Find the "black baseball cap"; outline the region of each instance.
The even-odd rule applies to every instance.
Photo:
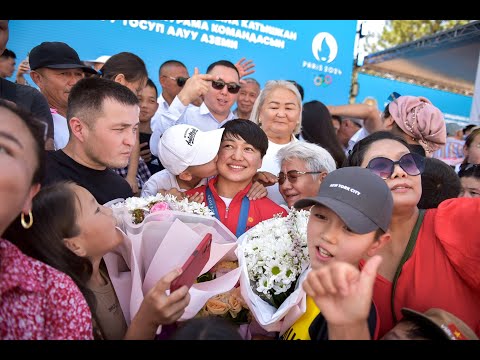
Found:
[[[337,214],[353,232],[360,234],[365,234],[373,231],[379,228],[386,232],[389,226],[393,209],[393,200],[391,192],[385,181],[368,169],[359,167],[346,167],[332,171],[325,177],[320,186],[320,189],[316,197],[302,199],[295,202],[294,207],[298,209],[307,207],[318,204],[326,206]]]
[[[29,59],[30,67],[33,71],[39,68],[67,69],[76,68],[81,68],[84,72],[88,72],[94,74],[98,73],[92,68],[87,66],[81,61],[77,52],[64,42],[43,42],[31,50],[29,54]]]

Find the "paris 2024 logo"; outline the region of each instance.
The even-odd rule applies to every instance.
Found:
[[[338,51],[338,47],[336,39],[328,32],[321,32],[316,35],[312,41],[312,52],[314,57],[319,61],[330,63],[336,58]]]

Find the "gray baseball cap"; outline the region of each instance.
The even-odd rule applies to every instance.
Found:
[[[321,184],[320,189],[316,197],[301,199],[295,202],[294,207],[298,209],[308,207],[314,205],[324,205],[336,213],[354,233],[365,234],[373,231],[379,228],[386,232],[389,226],[393,209],[393,200],[391,192],[384,180],[366,168],[356,167],[345,167],[330,172],[324,179]]]

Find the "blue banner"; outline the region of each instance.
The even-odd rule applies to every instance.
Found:
[[[468,96],[435,89],[385,78],[359,73],[358,77],[359,91],[355,101],[360,104],[368,97],[376,98],[379,109],[383,111],[388,102],[389,95],[394,91],[402,95],[422,96],[428,99],[438,108],[444,113],[444,117],[446,121],[454,121],[464,125],[471,123],[470,118],[470,113],[472,105],[472,97]]]
[[[209,64],[217,60],[226,59],[235,63],[243,57],[254,61],[256,71],[252,76],[263,86],[267,80],[276,79],[294,80],[304,87],[305,93],[304,102],[317,99],[327,104],[337,104],[348,103],[351,81],[357,20],[27,20],[11,20],[10,25],[10,40],[6,46],[17,54],[17,63],[27,56],[28,52],[34,47],[44,41],[64,41],[76,50],[82,60],[91,60],[103,55],[111,55],[124,51],[132,52],[141,57],[147,65],[150,78],[159,86],[158,75],[159,66],[166,60],[175,59],[183,62],[192,75],[196,66],[204,74]]]

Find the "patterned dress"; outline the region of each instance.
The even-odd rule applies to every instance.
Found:
[[[91,312],[81,292],[71,278],[65,274],[51,267],[24,254],[14,245],[6,240],[0,238],[0,339],[39,340],[86,340],[93,339]]]

